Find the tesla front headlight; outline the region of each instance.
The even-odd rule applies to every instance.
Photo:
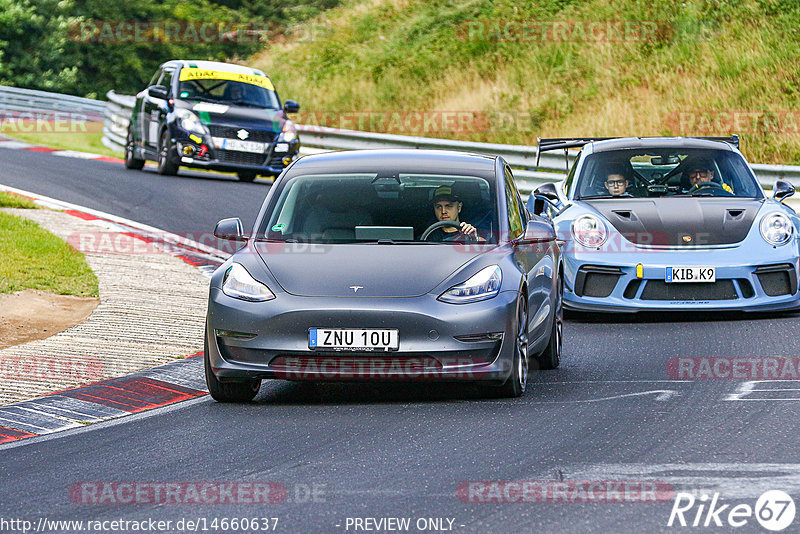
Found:
[[[572,234],[576,241],[583,246],[589,248],[598,248],[604,244],[608,235],[604,224],[596,217],[592,215],[583,215],[573,221],[571,228]]]
[[[488,299],[497,295],[500,289],[502,278],[501,269],[496,264],[483,269],[471,277],[463,283],[452,287],[439,296],[438,300],[449,303],[459,304],[475,302]]]
[[[794,227],[790,219],[785,215],[779,212],[773,212],[764,216],[760,225],[761,236],[770,244],[774,246],[779,246],[787,243],[791,238],[794,231]]]
[[[279,142],[283,142],[290,143],[294,141],[297,137],[297,131],[296,126],[292,120],[286,120],[283,126],[282,131],[279,137]]]
[[[267,301],[275,298],[274,294],[263,284],[255,280],[243,266],[237,263],[233,263],[226,272],[223,280],[222,289],[223,293],[233,298],[249,301],[258,302]]]
[[[176,116],[178,117],[181,128],[187,131],[196,133],[205,134],[209,133],[206,127],[200,121],[199,117],[187,109],[180,108],[175,111]]]

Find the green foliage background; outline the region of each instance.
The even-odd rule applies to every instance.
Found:
[[[0,0],[0,85],[55,91],[74,95],[100,98],[110,89],[129,94],[140,91],[160,63],[169,59],[182,58],[223,60],[245,58],[265,45],[257,42],[193,43],[103,43],[79,42],[75,28],[85,21],[155,21],[216,22],[225,21],[269,23],[270,27],[289,27],[336,5],[339,0],[190,0],[169,0],[156,2],[141,0]]]

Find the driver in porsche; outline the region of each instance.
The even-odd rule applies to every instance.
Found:
[[[685,173],[688,179],[690,192],[700,188],[705,184],[714,183],[714,175],[715,177],[714,166],[709,161],[701,160],[690,166],[689,170]],[[726,192],[733,193],[732,188],[724,182],[720,181],[720,185]]]
[[[458,196],[453,192],[451,187],[447,186],[441,186],[435,190],[433,201],[434,212],[438,221],[450,221],[459,224],[459,228],[451,227],[438,228],[431,233],[428,238],[429,241],[464,241],[465,236],[472,235],[480,242],[486,241],[483,237],[478,236],[477,229],[472,225],[459,219],[463,204]]]

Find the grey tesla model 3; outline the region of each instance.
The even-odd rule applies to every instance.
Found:
[[[489,396],[517,397],[525,391],[528,369],[553,369],[559,365],[562,342],[562,290],[560,253],[551,223],[526,211],[509,168],[503,158],[443,151],[397,150],[364,150],[300,157],[277,179],[267,195],[251,234],[246,236],[238,219],[221,220],[214,231],[217,238],[241,241],[245,244],[212,275],[205,339],[205,371],[209,391],[216,401],[248,401],[256,396],[262,379],[309,380],[398,380],[469,381],[484,385]]]

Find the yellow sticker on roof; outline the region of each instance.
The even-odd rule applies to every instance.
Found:
[[[211,79],[235,81],[254,85],[265,88],[270,90],[274,90],[271,80],[265,76],[253,74],[227,72],[202,69],[185,68],[180,71],[179,81],[187,81],[201,79]]]

